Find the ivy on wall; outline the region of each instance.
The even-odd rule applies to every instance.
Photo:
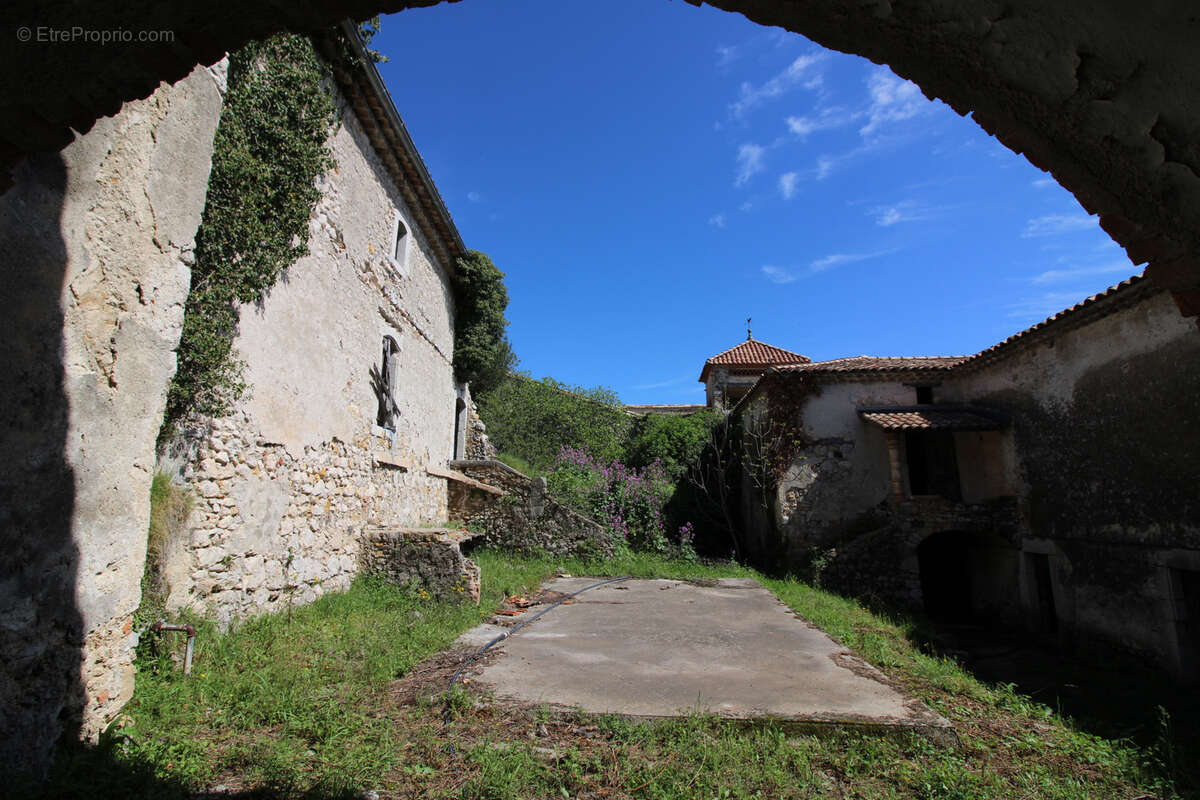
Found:
[[[220,417],[244,392],[243,363],[232,348],[238,325],[238,303],[260,302],[284,270],[308,252],[309,219],[320,194],[315,181],[335,165],[327,140],[339,115],[325,80],[327,71],[307,36],[284,34],[245,47],[230,56],[228,89],[215,139],[206,204],[197,237],[196,258],[186,305],[176,373],[169,391],[162,435],[169,435],[180,421],[192,414]]]

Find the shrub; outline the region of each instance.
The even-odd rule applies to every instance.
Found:
[[[590,389],[566,385],[548,377],[538,382],[527,375],[510,374],[496,389],[478,399],[480,415],[487,428],[489,436],[501,452],[524,459],[537,470],[553,469],[562,446],[585,451],[604,462],[621,459],[633,420],[625,411],[615,393],[603,387]]]
[[[650,414],[634,422],[625,450],[625,463],[637,467],[645,467],[655,462],[660,463],[669,477],[675,480],[681,479],[698,460],[704,448],[711,440],[711,430],[721,417],[713,410],[704,410],[693,414],[685,415]]]
[[[593,518],[612,531],[615,539],[638,551],[662,553],[668,550],[664,509],[674,490],[671,482],[659,464],[655,463],[643,468],[631,468],[618,461],[593,459],[585,450],[563,446],[560,451],[554,470],[547,478],[548,491],[558,500]]]
[[[454,364],[457,378],[460,382],[469,382],[476,397],[488,394],[502,383],[516,363],[516,357],[506,336],[508,322],[504,315],[509,301],[503,274],[485,253],[473,250],[457,260],[456,283],[456,322]]]

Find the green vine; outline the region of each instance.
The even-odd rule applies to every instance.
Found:
[[[320,193],[315,181],[335,165],[327,141],[338,116],[334,101],[325,84],[327,70],[306,36],[285,34],[246,46],[230,56],[228,89],[216,135],[206,203],[197,238],[196,256],[179,349],[177,371],[169,391],[163,431],[166,436],[188,415],[219,416],[228,413],[245,390],[243,363],[233,348],[239,319],[238,304],[261,302],[283,271],[308,252],[309,220]]]

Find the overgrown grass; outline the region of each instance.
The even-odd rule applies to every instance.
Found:
[[[217,782],[271,796],[338,797],[373,788],[383,797],[539,798],[559,797],[716,798],[837,797],[882,798],[1126,798],[1171,796],[1175,790],[1152,769],[1152,754],[1075,731],[1046,708],[1010,690],[982,685],[951,662],[923,654],[906,639],[906,626],[877,616],[849,601],[791,580],[769,580],[734,564],[694,564],[631,553],[603,563],[524,557],[483,550],[473,555],[483,569],[482,607],[425,601],[398,587],[360,579],[350,591],[283,614],[251,621],[224,636],[205,624],[200,634],[194,675],[185,679],[169,662],[142,663],[134,701],[101,748],[60,757],[52,795],[177,797]],[[574,574],[699,579],[733,576],[758,577],[788,605],[881,668],[903,687],[955,723],[962,745],[945,748],[915,735],[889,738],[847,732],[821,737],[794,734],[772,724],[749,729],[704,714],[657,724],[635,724],[619,719],[520,713],[493,702],[474,703],[461,691],[446,722],[441,704],[396,701],[393,682],[497,607],[507,595],[525,592],[560,570]]]
[[[152,477],[150,504],[151,508],[147,542],[147,553],[141,585],[141,602],[135,620],[136,626],[141,627],[161,617],[164,612],[166,601],[166,589],[165,578],[162,571],[164,552],[173,538],[187,535],[186,522],[195,500],[189,491],[173,484],[168,474],[158,471]]]
[[[502,452],[497,454],[496,459],[529,477],[540,477],[544,475],[543,471],[535,467],[527,460],[519,456]]]

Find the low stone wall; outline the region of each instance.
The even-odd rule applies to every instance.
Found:
[[[185,547],[167,549],[178,554],[164,565],[169,589],[168,608],[186,607],[213,614],[222,622],[279,609],[293,603],[308,603],[327,592],[347,589],[358,570],[362,530],[369,525],[400,526],[435,522],[446,519],[446,480],[414,465],[417,455],[406,451],[384,433],[363,433],[347,443],[335,438],[321,446],[306,446],[299,457],[254,433],[249,419],[241,414],[215,420],[181,470],[196,496]]]
[[[473,538],[473,534],[453,529],[423,529],[370,527],[364,530],[360,564],[363,572],[380,576],[392,583],[403,585],[416,584],[438,599],[469,599],[477,605],[480,600],[480,569],[475,563],[463,556],[460,545]]]
[[[450,467],[477,481],[502,490],[503,496],[497,496],[464,482],[450,481],[449,516],[480,529],[478,542],[523,551],[545,551],[557,556],[572,555],[610,556],[613,552],[612,538],[600,524],[573,511],[548,496],[544,478],[531,478],[498,461],[451,461]]]

